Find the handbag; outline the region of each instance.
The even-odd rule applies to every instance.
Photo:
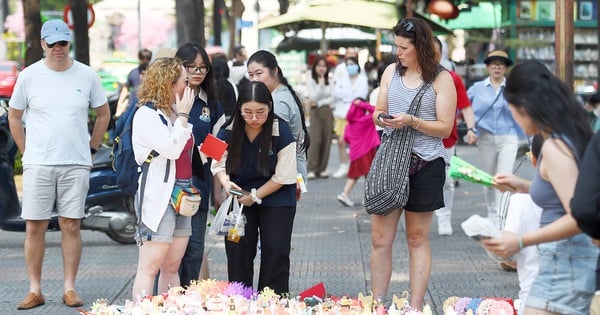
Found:
[[[409,128],[395,129],[389,134],[383,135],[381,144],[375,155],[365,182],[365,199],[364,204],[367,213],[371,214],[386,215],[397,209],[402,208],[406,205],[409,195],[409,173],[413,159],[412,154],[415,132],[414,128]],[[425,82],[415,96],[407,113],[416,116],[419,111],[422,97],[426,89],[431,86],[432,82]],[[442,70],[438,68],[436,75]]]
[[[171,204],[173,208],[176,213],[185,216],[193,216],[198,210],[200,205],[201,199],[201,192],[196,188],[192,186],[188,187],[183,187],[175,185],[171,195]]]

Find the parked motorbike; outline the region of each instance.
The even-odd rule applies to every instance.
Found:
[[[122,193],[118,187],[110,155],[111,147],[101,147],[95,155],[90,174],[90,182],[85,207],[85,216],[81,222],[81,229],[93,230],[103,232],[114,241],[125,244],[130,244],[134,243],[136,219],[133,203],[133,198]],[[7,100],[3,98],[0,102],[0,230],[25,232],[26,221],[20,217],[21,207],[15,183],[13,167],[14,163],[15,145],[8,127],[7,114],[8,107]],[[54,211],[49,223],[48,230],[59,230],[58,217]]]

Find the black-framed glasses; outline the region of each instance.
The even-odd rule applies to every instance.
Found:
[[[56,42],[51,44],[47,43],[46,44],[48,48],[52,48],[56,45],[58,44],[58,45],[62,47],[66,47],[69,43],[68,41],[58,41]]]
[[[194,73],[198,72],[201,74],[206,74],[210,71],[209,70],[208,66],[205,65],[199,66],[192,64],[188,65],[185,66],[185,67],[188,73]]]

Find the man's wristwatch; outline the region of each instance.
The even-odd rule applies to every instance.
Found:
[[[97,149],[90,147],[90,150],[91,154],[96,154],[97,153]]]
[[[474,127],[472,128],[467,128],[467,132],[469,131],[473,131],[471,132],[477,133],[477,129]]]

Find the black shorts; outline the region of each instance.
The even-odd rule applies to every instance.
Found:
[[[445,182],[446,170],[446,166],[443,158],[438,158],[429,162],[426,165],[413,175],[409,176],[410,187],[409,198],[404,209],[411,212],[428,212],[437,210],[444,207],[443,188]]]

